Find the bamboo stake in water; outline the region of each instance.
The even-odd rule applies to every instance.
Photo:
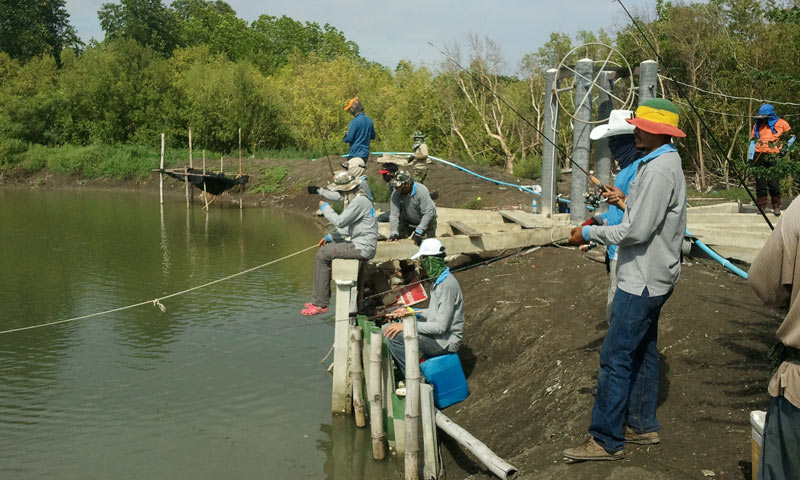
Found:
[[[353,406],[355,417],[356,426],[360,428],[366,426],[363,391],[363,368],[361,358],[361,349],[362,331],[360,327],[353,325],[350,328],[350,349],[351,355],[350,372],[353,391]]]
[[[160,166],[160,170],[163,172],[164,167],[165,147],[165,135],[163,132],[161,135],[161,151]],[[163,205],[163,174],[164,173],[160,173],[159,177],[160,181],[160,204]]]
[[[242,139],[241,134],[241,126],[238,130],[239,138],[239,169],[237,178],[242,177],[242,152],[241,143]],[[241,188],[240,199],[240,211],[243,207],[243,202],[244,190],[245,188],[243,184]]]
[[[406,388],[405,411],[405,480],[417,480],[419,476],[419,449],[420,379],[419,358],[418,337],[415,316],[410,315],[403,318],[403,337],[405,348],[406,367],[405,368]]]
[[[184,175],[185,191],[186,205],[188,209],[190,206],[189,186],[188,175],[188,169],[185,165],[184,168]]]
[[[381,362],[381,357],[383,337],[380,331],[376,330],[371,332],[370,339],[369,362],[369,373],[368,391],[370,406],[370,417],[373,457],[376,461],[384,459],[386,454],[385,445],[386,438],[384,433],[383,402],[381,374],[382,367]]]
[[[206,173],[206,153],[204,148],[203,150],[202,155],[202,159],[203,163],[202,166],[202,170],[203,178],[202,176],[203,187],[204,209],[208,212],[209,205],[207,196],[206,179],[205,177]]]

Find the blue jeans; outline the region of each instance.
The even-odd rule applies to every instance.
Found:
[[[659,296],[650,296],[646,287],[640,296],[617,289],[612,304],[610,326],[600,352],[600,367],[597,389],[589,432],[602,447],[609,452],[621,451],[624,446],[624,428],[626,424],[639,434],[657,431],[660,427],[655,415],[658,400],[659,370],[657,343],[658,321],[661,309],[672,292]]]
[[[781,395],[771,398],[767,412],[763,433],[762,447],[758,469],[758,480],[778,480],[796,478],[800,477],[800,459],[796,453],[800,447],[800,410]]]

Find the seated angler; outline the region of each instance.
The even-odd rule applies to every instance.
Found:
[[[371,201],[373,197],[370,188],[368,184],[366,175],[364,174],[365,170],[364,160],[358,157],[354,157],[349,159],[346,163],[340,165],[347,170],[347,173],[360,180],[359,191],[363,192]],[[328,201],[339,201],[343,200],[342,195],[337,191],[310,185],[308,187],[308,193],[313,194],[318,194]]]
[[[416,310],[407,308],[402,308],[387,315],[389,319],[399,319],[412,313],[418,318],[417,328],[420,356],[433,357],[457,352],[462,345],[464,322],[463,296],[459,283],[451,273],[445,262],[445,248],[438,239],[430,238],[423,241],[418,252],[411,257],[412,261],[421,257],[420,264],[425,273],[427,280],[431,282],[429,308]],[[386,324],[383,329],[383,334],[388,340],[388,345],[397,366],[405,375],[405,347],[402,333],[403,329],[402,322]]]
[[[412,238],[417,245],[421,244],[423,238],[430,238],[435,236],[436,226],[436,207],[427,188],[423,184],[413,181],[411,174],[404,170],[399,170],[391,184],[394,189],[390,201],[390,241],[406,238]]]
[[[368,260],[375,256],[378,236],[378,225],[374,214],[373,203],[363,192],[358,189],[362,179],[354,177],[345,171],[339,171],[334,178],[334,184],[328,185],[328,190],[339,192],[347,205],[341,214],[337,214],[327,202],[320,200],[320,209],[325,217],[338,229],[322,238],[319,243],[320,248],[316,256],[314,274],[314,284],[312,302],[306,303],[300,313],[307,316],[327,312],[331,295],[330,287],[333,258]]]

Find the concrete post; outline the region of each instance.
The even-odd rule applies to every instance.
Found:
[[[639,68],[639,104],[645,100],[658,97],[658,62],[651,60],[646,60],[641,62]]]
[[[335,318],[332,399],[332,413],[349,414],[352,408],[351,400],[352,390],[348,375],[349,367],[349,335],[351,298],[353,287],[357,282],[359,267],[359,261],[350,259],[334,259],[332,265],[332,278],[336,285]]]
[[[589,134],[591,130],[592,94],[593,60],[586,58],[578,61],[576,65],[575,84],[575,111],[572,158],[575,163],[588,171],[589,167],[590,153],[591,148]],[[585,207],[584,194],[587,190],[588,178],[573,165],[570,198],[570,223],[579,224],[583,222],[587,216]]]
[[[611,183],[611,173],[613,164],[607,138],[603,138],[595,141],[595,175],[604,185]],[[609,78],[610,76],[609,72],[599,72],[598,79],[598,85],[603,89],[598,89],[598,115],[597,120],[607,121],[610,113],[614,108],[612,99],[604,89],[613,94],[614,80]],[[604,202],[600,203],[595,213],[602,213],[608,210],[608,204]]]
[[[539,211],[550,219],[554,213],[558,213],[558,206],[556,201],[557,189],[556,181],[558,172],[558,151],[556,147],[558,140],[558,116],[559,108],[554,90],[558,88],[557,69],[548,69],[545,73],[545,79],[543,130],[545,140],[543,140],[542,171],[541,181],[542,193]]]

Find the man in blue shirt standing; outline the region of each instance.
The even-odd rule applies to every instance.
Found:
[[[343,142],[349,144],[350,148],[347,157],[352,158],[357,157],[367,161],[370,153],[370,141],[376,138],[373,121],[365,114],[363,106],[357,97],[353,97],[343,109],[352,114],[354,118],[350,122],[347,132],[344,137]]]
[[[589,135],[592,140],[607,138],[611,155],[619,166],[620,170],[616,176],[613,186],[607,186],[607,191],[602,194],[609,199],[609,207],[607,212],[594,216],[582,225],[617,225],[622,222],[624,210],[613,203],[620,200],[624,203],[636,174],[642,154],[636,149],[634,137],[634,125],[627,123],[626,119],[633,118],[633,112],[629,110],[614,110],[610,112],[608,123],[595,127]],[[606,264],[609,277],[609,284],[606,311],[606,320],[610,323],[611,313],[611,307],[617,286],[616,268],[617,264],[617,245],[608,245],[606,251]]]

